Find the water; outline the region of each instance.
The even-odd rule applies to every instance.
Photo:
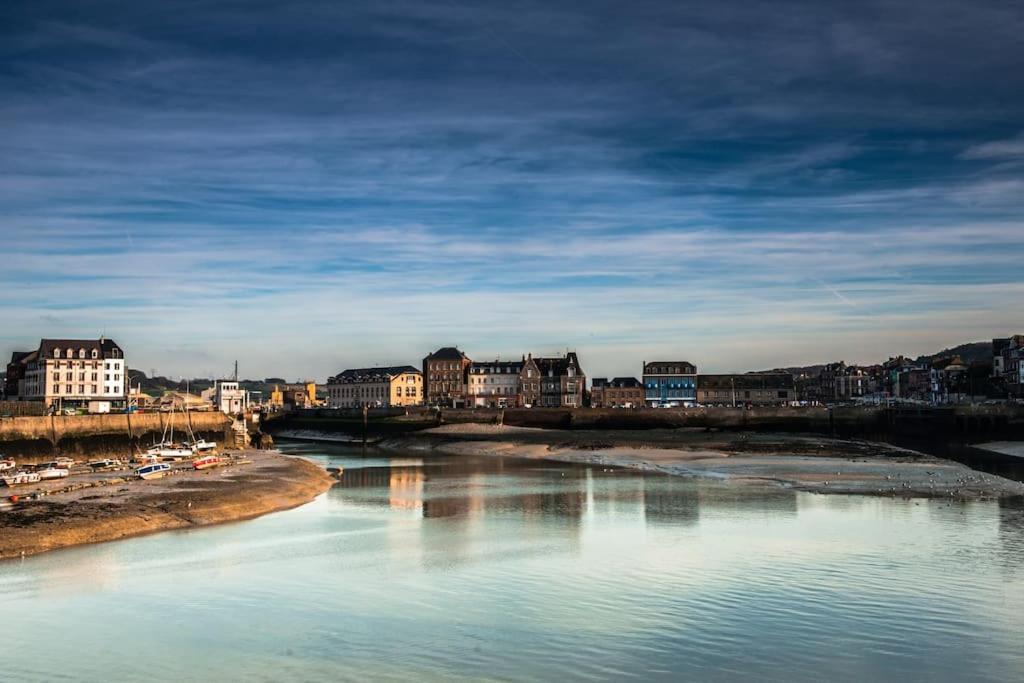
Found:
[[[701,680],[1024,680],[1024,509],[994,502],[963,504],[749,491],[725,484],[515,459],[367,458],[340,447],[293,445],[290,450],[346,470],[338,487],[308,506],[246,522],[66,550],[0,566],[0,614],[4,620],[2,680],[195,681],[682,679]]]

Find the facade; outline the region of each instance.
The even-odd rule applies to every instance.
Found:
[[[632,377],[618,377],[610,380],[606,378],[594,378],[591,389],[591,406],[597,408],[639,408],[645,406],[645,389],[643,383]]]
[[[6,400],[15,400],[23,393],[24,387],[23,383],[28,362],[35,360],[38,351],[17,351],[12,354],[11,360],[7,365],[3,392]]]
[[[334,408],[382,407],[400,407],[421,405],[424,397],[422,373],[413,366],[401,366],[348,369],[328,380],[327,389],[328,406]]]
[[[48,407],[86,409],[91,402],[108,402],[111,408],[120,410],[126,408],[127,367],[123,351],[114,341],[102,337],[97,340],[66,340],[43,339],[36,351],[15,353],[8,367],[8,374],[15,365],[18,400],[41,401]]]
[[[998,345],[1000,360],[999,366],[1002,383],[1008,395],[1015,398],[1024,398],[1024,335],[1015,335],[1005,340],[994,340],[993,344],[995,349],[997,342],[1006,342]]]
[[[423,378],[425,389],[425,404],[432,406],[459,408],[467,406],[469,401],[467,387],[468,369],[472,362],[465,354],[455,347],[444,347],[423,359]]]
[[[240,386],[236,380],[216,380],[214,388],[214,405],[215,409],[228,415],[235,415],[249,411],[249,399],[248,392]]]
[[[540,402],[541,388],[541,384],[540,369],[530,353],[523,360],[523,366],[520,373],[520,380],[521,402],[522,407],[529,408],[537,406]]]
[[[510,408],[522,406],[521,376],[525,363],[525,358],[521,361],[503,362],[499,361],[489,362],[473,362],[468,368],[468,383],[469,407]]]
[[[534,405],[538,407],[577,408],[582,407],[586,380],[585,374],[582,370],[576,352],[569,352],[563,357],[537,358],[532,360],[539,372],[540,380],[540,392]]]
[[[646,405],[650,407],[680,407],[692,405],[697,401],[697,370],[694,364],[684,361],[657,361],[643,363],[643,381]]]
[[[933,403],[956,403],[969,392],[968,365],[958,356],[934,359],[929,370],[929,400]]]
[[[847,365],[842,361],[828,364],[819,372],[817,397],[825,402],[838,401],[851,401],[868,396],[874,392],[874,383],[870,373],[867,369],[853,365]]]
[[[796,400],[796,394],[793,375],[789,373],[748,373],[741,374],[699,375],[697,379],[697,400],[700,404],[708,406],[739,407],[768,406],[785,406]]]

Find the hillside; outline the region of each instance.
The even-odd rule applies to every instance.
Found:
[[[992,346],[991,341],[967,342],[966,343],[930,354],[920,356],[914,360],[919,363],[927,363],[939,358],[959,355],[966,364],[986,362],[991,362],[991,352]],[[810,365],[779,368],[772,371],[779,371],[788,372],[796,376],[805,375],[816,376],[825,367],[824,363]],[[876,361],[876,364],[881,364],[885,359]]]

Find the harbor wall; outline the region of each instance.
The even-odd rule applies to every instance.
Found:
[[[263,430],[271,433],[285,429],[303,429],[359,435],[393,436],[445,424],[472,423],[569,430],[630,430],[694,428],[744,431],[803,432],[854,437],[866,437],[889,433],[942,433],[966,435],[999,433],[1024,435],[1024,406],[1007,404],[987,406],[929,407],[891,407],[873,406],[726,408],[654,409],[478,409],[368,409],[366,417],[359,410],[319,409],[302,410],[273,416],[263,422]]]
[[[160,439],[171,416],[167,413],[146,413],[142,414],[105,414],[101,415],[14,417],[0,419],[0,453],[27,462],[62,455],[74,457],[129,457],[139,447],[144,448]],[[189,422],[196,436],[214,440],[220,443],[230,443],[233,438],[230,417],[218,412],[196,412],[185,416],[177,413],[173,418],[174,430],[186,434],[186,423]]]

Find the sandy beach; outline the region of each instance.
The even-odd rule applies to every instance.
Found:
[[[750,486],[780,486],[808,492],[913,497],[932,497],[974,500],[1024,495],[1024,483],[980,472],[960,464],[877,442],[833,439],[807,435],[741,432],[711,432],[704,430],[595,431],[548,430],[491,425],[455,424],[438,427],[411,436],[384,441],[381,447],[471,455],[502,455],[630,468],[682,476],[712,478]]]
[[[0,559],[30,555],[69,546],[113,540],[159,531],[243,520],[305,504],[328,489],[335,481],[325,470],[310,462],[271,451],[232,452],[235,464],[196,472],[186,465],[176,468],[173,474],[160,479],[145,481],[132,477],[130,470],[77,475],[67,479],[0,490],[5,502],[15,495],[23,500],[0,512]],[[31,493],[56,491],[77,484],[75,490],[45,495],[36,500],[25,500]]]

